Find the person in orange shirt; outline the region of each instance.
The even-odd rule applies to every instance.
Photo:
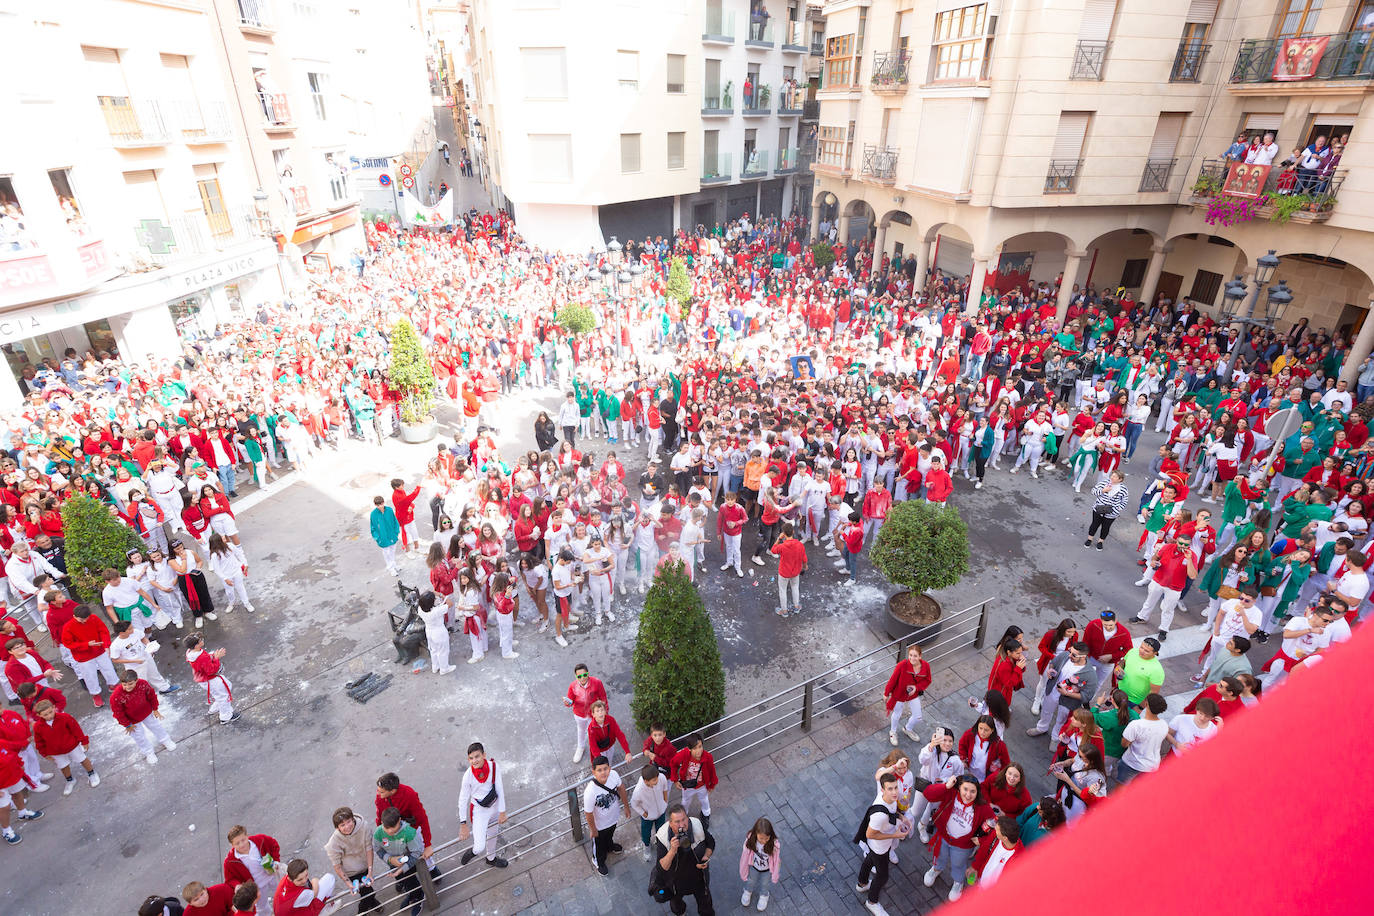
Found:
[[[755,510],[757,503],[762,476],[767,467],[767,462],[763,457],[760,449],[756,448],[751,451],[751,457],[745,464],[743,481],[741,492],[744,498],[746,511],[751,519],[755,516]]]

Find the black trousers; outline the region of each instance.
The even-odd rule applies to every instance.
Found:
[[[758,524],[759,536],[753,553],[753,557],[759,557],[765,552],[770,550],[777,538],[782,523],[764,524],[761,520]]]
[[[576,427],[574,426],[564,426],[562,427],[564,439],[573,447],[576,447],[575,439]]]
[[[404,905],[413,905],[423,901],[424,895],[418,876],[415,865],[411,864],[397,879],[395,883],[395,889],[398,894],[406,894],[406,900]]]
[[[616,827],[614,825],[608,828],[599,829],[597,834],[593,839],[593,852],[594,862],[599,865],[605,864],[614,844],[614,834]]]
[[[359,888],[358,912],[360,916],[371,912],[379,908],[374,889],[370,884],[362,884]],[[360,879],[367,874],[366,870],[353,874],[346,875],[349,881]]]
[[[889,858],[887,852],[877,853],[870,851],[866,855],[862,863],[858,878],[859,885],[868,884],[867,900],[871,903],[877,903],[881,891],[886,885],[889,875]],[[958,876],[961,881],[963,876]]]
[[[714,916],[715,912],[709,886],[709,878],[704,877],[698,889],[694,891],[678,892],[668,899],[669,908],[671,913],[681,916],[687,912],[687,906],[685,898],[689,896],[694,898],[699,916]]]
[[[1108,535],[1115,518],[1109,518],[1102,514],[1100,510],[1094,509],[1092,513],[1092,519],[1088,531],[1088,537],[1091,538],[1096,534],[1100,540],[1104,540]]]
[[[986,459],[983,454],[981,449],[976,449],[973,455],[975,466],[976,477],[980,482],[984,479],[986,464]]]

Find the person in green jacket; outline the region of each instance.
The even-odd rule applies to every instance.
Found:
[[[1173,483],[1164,485],[1160,491],[1142,511],[1146,534],[1143,555],[1147,559],[1152,556],[1160,533],[1180,506],[1177,488]]]
[[[1116,764],[1124,753],[1122,742],[1122,733],[1128,724],[1139,717],[1139,712],[1133,708],[1124,691],[1118,689],[1112,691],[1108,703],[1096,708],[1093,715],[1102,735],[1107,774],[1115,777]]]
[[[1310,563],[1311,553],[1307,548],[1299,548],[1292,553],[1278,558],[1269,569],[1263,585],[1276,590],[1277,594],[1266,599],[1273,602],[1272,621],[1277,624],[1289,616],[1289,607],[1297,597],[1312,570]]]
[[[401,530],[396,514],[383,496],[376,496],[373,501],[374,507],[369,517],[370,533],[374,541],[382,552],[388,573],[394,576],[398,575],[395,556],[396,545],[400,538]]]
[[[1285,440],[1282,455],[1284,466],[1278,477],[1279,500],[1283,500],[1300,485],[1302,479],[1312,468],[1321,465],[1322,454],[1316,447],[1312,434],[1314,426],[1310,420],[1303,424],[1302,429]]]
[[[603,389],[597,393],[597,407],[609,442],[614,443],[618,441],[617,432],[617,424],[620,414],[620,401],[610,390]]]
[[[1233,589],[1227,597],[1235,597],[1234,591],[1243,586],[1259,582],[1267,569],[1267,564],[1256,568],[1251,548],[1242,542],[1219,556],[1207,567],[1200,579],[1199,587],[1211,600],[1207,608],[1206,619],[1212,620],[1224,599],[1221,593],[1223,588]]]
[[[1252,513],[1254,509],[1264,505],[1265,489],[1252,487],[1248,480],[1239,475],[1226,483],[1221,512],[1221,526],[1218,536],[1219,549],[1224,550],[1231,542],[1228,537],[1237,535],[1237,529]]]
[[[592,436],[591,419],[595,399],[593,390],[574,377],[573,382],[573,387],[575,399],[578,405],[580,418],[578,434],[584,437]]]
[[[1210,413],[1215,413],[1218,405],[1223,398],[1225,393],[1221,388],[1217,379],[1212,377],[1203,389],[1198,390],[1194,396],[1195,402]]]
[[[1022,847],[1027,848],[1067,822],[1061,804],[1051,796],[1045,796],[1038,804],[1027,808],[1017,819]]]

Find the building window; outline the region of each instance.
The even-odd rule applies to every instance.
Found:
[[[1310,34],[1315,27],[1317,19],[1323,5],[1322,0],[1281,0],[1275,38],[1286,38]]]
[[[823,164],[838,167],[844,167],[844,154],[846,139],[845,128],[837,126],[821,126],[819,137],[819,161]]]
[[[833,88],[848,87],[854,84],[854,34],[848,34],[827,39],[824,88]]]
[[[685,68],[686,56],[679,54],[667,54],[667,64],[666,91],[671,94],[680,94],[685,93]]]
[[[938,80],[973,79],[981,75],[986,38],[986,3],[938,13],[936,17],[933,42],[934,66],[933,79]]]
[[[333,202],[340,202],[346,200],[350,195],[348,184],[348,173],[344,153],[338,152],[325,154],[325,164],[324,169],[329,182]]]
[[[56,169],[47,171],[67,228],[77,238],[86,236],[90,231],[83,218],[71,180],[71,169]],[[0,232],[0,253],[5,250],[5,233]],[[5,205],[0,202],[0,210]]]
[[[1222,283],[1223,278],[1221,274],[1199,269],[1196,274],[1188,297],[1198,303],[1214,304]]]
[[[536,180],[548,182],[568,182],[573,178],[571,134],[532,134],[528,136],[530,160],[533,166],[532,173]]]
[[[667,137],[667,169],[674,170],[685,168],[685,132],[668,132]]]
[[[217,177],[212,176],[196,181],[203,212],[212,236],[218,239],[227,238],[233,234],[229,216],[224,206],[220,187]],[[211,165],[209,169],[214,170],[215,166]]]
[[[1148,259],[1130,259],[1125,262],[1119,286],[1129,289],[1136,289],[1142,287],[1144,279],[1148,266]]]
[[[639,65],[637,51],[617,51],[617,74],[618,84],[622,90],[638,91],[638,73]]]
[[[4,253],[36,247],[37,243],[33,236],[31,228],[27,225],[14,188],[11,176],[0,175],[0,253]]]
[[[307,72],[307,79],[316,118],[322,121],[327,119],[326,98],[327,77],[325,73],[313,72]]]
[[[622,173],[626,174],[637,173],[641,171],[641,163],[640,146],[641,134],[620,134],[621,166]]]
[[[528,99],[567,99],[567,87],[566,49],[560,47],[554,48],[524,48],[520,49],[524,82],[524,97]]]

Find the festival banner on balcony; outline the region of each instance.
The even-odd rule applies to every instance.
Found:
[[[1223,187],[1223,193],[1240,197],[1257,198],[1263,194],[1271,166],[1241,163],[1232,163],[1229,168],[1226,180]]]
[[[1296,81],[1310,79],[1315,75],[1319,63],[1329,42],[1330,36],[1318,36],[1314,37],[1293,37],[1284,40],[1274,64],[1272,76],[1275,81]]]
[[[989,276],[985,283],[985,288],[991,288],[999,295],[1014,291],[1028,292],[1030,288],[1030,274],[1034,258],[1034,252],[1003,252],[1000,257],[997,267]]]
[[[442,195],[434,206],[428,206],[422,203],[412,187],[401,192],[401,215],[403,223],[407,228],[417,227],[438,228],[450,225],[453,221],[453,194],[449,192]]]

